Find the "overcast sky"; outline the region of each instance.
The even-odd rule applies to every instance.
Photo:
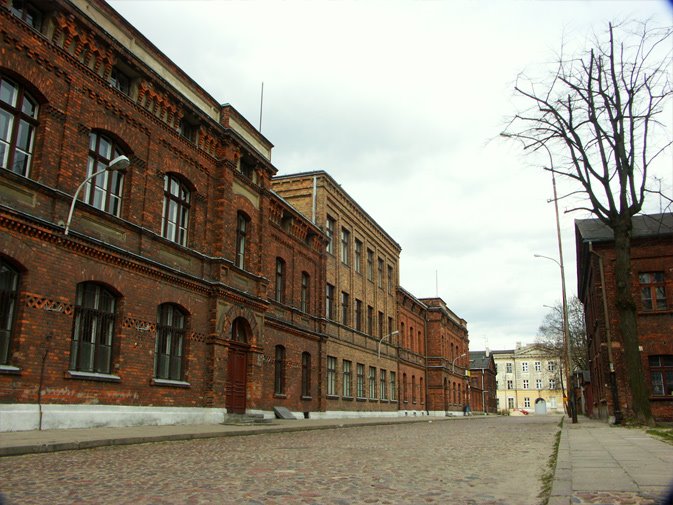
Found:
[[[548,307],[561,300],[560,269],[554,262],[533,257],[534,253],[559,259],[550,176],[521,154],[520,149],[498,137],[513,109],[513,83],[520,72],[532,73],[555,58],[563,38],[570,47],[583,44],[592,29],[600,32],[609,20],[650,18],[658,25],[673,23],[671,5],[663,1],[399,1],[261,2],[174,0],[111,0],[110,4],[219,102],[229,103],[259,128],[261,83],[265,82],[261,131],[275,145],[272,161],[281,174],[325,169],[401,246],[400,284],[419,298],[439,295],[457,315],[468,322],[471,350],[512,348],[516,342],[532,343]],[[577,293],[573,220],[591,216],[576,213],[564,214],[564,203],[560,203],[568,293]],[[663,187],[671,194],[671,170],[663,170]],[[663,165],[672,168],[673,159],[669,151]],[[649,210],[658,211],[658,201],[652,201]]]

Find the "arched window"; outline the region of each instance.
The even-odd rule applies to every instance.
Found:
[[[412,403],[416,403],[416,378],[414,374],[412,377]]]
[[[15,314],[15,310],[18,291],[19,273],[14,268],[0,258],[0,365],[4,365],[8,364],[10,353],[10,345]]]
[[[234,320],[232,324],[232,330],[231,339],[235,342],[243,343],[244,344],[248,342],[248,322],[244,318],[240,317]]]
[[[85,184],[83,198],[85,203],[116,216],[120,215],[121,209],[124,175],[120,170],[105,171]],[[89,153],[87,167],[87,176],[102,171],[117,157],[124,154],[114,141],[98,133],[92,132],[89,139]]]
[[[185,182],[173,174],[167,174],[164,178],[164,199],[162,217],[162,236],[181,245],[186,246],[188,233],[191,192]]]
[[[243,213],[238,211],[237,218],[236,247],[236,258],[235,263],[238,268],[245,269],[245,260],[249,225],[250,219]]]
[[[186,315],[177,305],[166,303],[158,306],[157,317],[157,335],[155,349],[155,378],[182,381],[183,359],[183,350],[185,334],[186,320]]]
[[[403,390],[402,399],[406,404],[408,401],[407,380],[407,376],[406,373],[404,373],[402,379],[402,388]]]
[[[285,261],[281,258],[276,258],[276,270],[275,277],[276,281],[275,286],[275,300],[278,302],[283,303],[285,298]]]
[[[71,370],[77,371],[109,374],[111,369],[112,348],[114,332],[116,301],[115,295],[104,287],[88,282],[79,284],[77,288],[75,312],[71,346],[70,365]]]
[[[275,348],[275,364],[274,387],[274,393],[277,395],[285,395],[285,379],[286,357],[286,353],[285,348],[281,345],[277,345]]]
[[[302,397],[311,397],[311,355],[307,352],[302,352]]]
[[[38,103],[21,86],[0,74],[0,167],[28,178],[37,121]]]
[[[302,272],[301,279],[301,294],[300,307],[301,311],[305,312],[309,312],[310,304],[310,275],[306,272]]]

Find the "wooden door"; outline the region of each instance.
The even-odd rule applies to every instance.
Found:
[[[235,413],[245,413],[246,407],[247,371],[247,349],[238,345],[232,344],[229,350],[228,356],[227,390],[226,399],[226,405],[228,412]]]

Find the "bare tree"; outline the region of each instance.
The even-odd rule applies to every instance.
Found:
[[[573,295],[568,302],[568,325],[570,341],[571,367],[573,371],[588,370],[588,355],[583,305],[579,298]],[[563,325],[563,304],[559,302],[546,314],[542,323],[539,327],[536,343],[548,350],[550,354],[563,356],[565,352]]]
[[[613,230],[616,257],[615,270],[616,307],[619,318],[619,330],[623,339],[627,378],[633,398],[632,415],[640,422],[651,424],[652,419],[640,356],[636,320],[636,309],[631,290],[631,247],[632,217],[642,210],[649,184],[654,184],[650,173],[653,163],[671,144],[671,139],[660,120],[672,94],[670,77],[672,27],[654,28],[643,22],[632,22],[619,25],[609,24],[604,34],[594,36],[590,48],[573,58],[560,56],[554,70],[548,78],[536,82],[521,75],[515,86],[515,96],[526,104],[512,119],[502,135],[520,140],[527,152],[546,151],[550,164],[544,168],[572,183],[573,193],[584,201],[576,208],[589,211]]]

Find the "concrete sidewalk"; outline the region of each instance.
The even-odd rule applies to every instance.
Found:
[[[551,496],[548,505],[607,504],[655,505],[673,482],[673,446],[648,435],[640,428],[628,428],[613,426],[580,416],[577,424],[572,424],[568,418],[564,420]]]
[[[85,429],[69,429],[33,431],[6,432],[0,433],[0,457],[24,454],[82,449],[114,445],[124,445],[154,442],[251,435],[266,433],[300,431],[421,422],[441,422],[453,420],[469,419],[463,417],[404,416],[400,417],[327,419],[309,419],[285,420],[275,419],[268,423],[240,425],[232,424],[182,425],[160,426],[116,427],[104,427]],[[480,416],[468,418],[478,419]]]

